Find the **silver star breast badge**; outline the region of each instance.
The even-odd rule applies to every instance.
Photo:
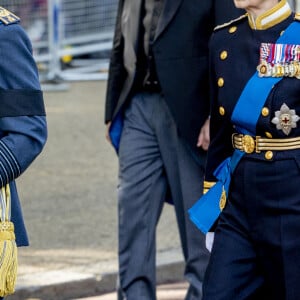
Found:
[[[294,109],[290,109],[285,103],[283,103],[280,109],[280,110],[275,112],[275,116],[272,120],[271,122],[276,125],[277,130],[282,130],[287,136],[290,133],[292,128],[296,128],[298,124],[296,124],[299,120],[300,119],[298,115],[296,113]]]

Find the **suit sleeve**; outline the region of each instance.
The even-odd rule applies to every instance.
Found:
[[[0,76],[0,187],[20,176],[42,150],[47,138],[47,128],[43,96],[40,87],[37,68],[32,55],[32,49],[31,44],[27,36],[22,27],[17,24],[6,25],[0,24],[0,31],[1,40],[0,47],[0,67],[1,71]]]

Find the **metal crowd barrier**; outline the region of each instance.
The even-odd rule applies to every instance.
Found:
[[[109,59],[109,52],[111,48],[115,21],[117,9],[118,0],[6,0],[2,0],[0,5],[10,10],[20,17],[23,26],[27,32],[32,42],[34,55],[39,68],[42,81],[56,81],[106,79]],[[289,0],[290,4],[297,10],[300,9],[300,0]]]
[[[78,0],[2,0],[0,5],[13,12],[21,18],[21,23],[27,32],[32,42],[34,56],[38,65],[42,81],[57,81],[106,79],[109,59],[109,52],[111,48],[118,0],[90,0],[86,1]]]

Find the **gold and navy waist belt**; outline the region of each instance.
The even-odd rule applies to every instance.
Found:
[[[276,151],[291,150],[300,149],[300,137],[276,139],[272,138],[263,138],[259,136],[254,137],[249,135],[237,134],[232,134],[232,144],[234,148],[242,151],[249,154],[254,152],[259,153],[262,151]]]

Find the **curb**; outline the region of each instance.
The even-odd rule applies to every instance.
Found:
[[[17,287],[17,288],[14,294],[5,298],[8,300],[69,300],[79,298],[96,296],[116,291],[117,272],[107,273],[101,275],[93,274],[80,274],[73,271],[75,270],[70,270],[65,269],[65,270],[43,272],[41,282],[40,284],[30,285]],[[166,283],[182,281],[183,277],[184,264],[183,261],[176,261],[163,264],[157,265],[157,284],[162,284]],[[54,277],[58,279],[55,283],[48,283],[52,280],[47,281],[47,277],[50,278]]]

